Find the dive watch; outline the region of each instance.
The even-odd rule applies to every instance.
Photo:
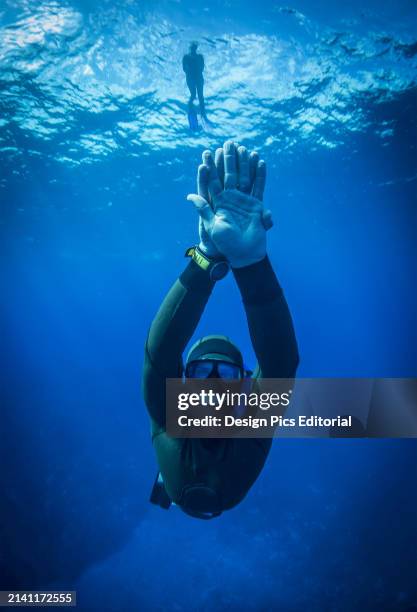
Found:
[[[225,258],[221,257],[211,258],[204,254],[198,246],[192,246],[186,250],[185,255],[186,257],[190,257],[200,268],[209,273],[210,278],[214,281],[222,280],[227,274],[230,269],[230,264]]]

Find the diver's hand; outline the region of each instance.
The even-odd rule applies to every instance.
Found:
[[[211,238],[209,233],[206,228],[201,214],[199,217],[199,236],[200,240],[199,245],[199,249],[209,257],[213,258],[218,257],[221,255]],[[199,166],[197,176],[197,185],[198,197],[205,201],[207,201],[209,197],[208,188],[209,176],[210,174],[208,166],[203,163]],[[205,160],[203,152],[203,162]]]
[[[186,198],[193,202],[200,214],[200,227],[202,227],[207,244],[226,257],[232,266],[236,268],[247,266],[262,260],[266,254],[266,230],[272,226],[271,212],[263,210],[262,200],[266,177],[266,163],[259,160],[257,154],[253,153],[249,156],[244,146],[237,149],[233,142],[227,141],[223,148],[216,151],[215,162],[210,151],[205,151],[203,155],[204,164],[199,168],[199,195],[191,194]]]

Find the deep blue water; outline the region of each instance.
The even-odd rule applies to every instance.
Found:
[[[202,150],[231,138],[261,151],[269,167],[265,200],[275,216],[267,247],[293,314],[301,357],[300,376],[417,376],[416,232],[417,130],[417,7],[413,1],[297,2],[288,6],[272,1],[67,1],[4,0],[0,5],[0,147],[2,384],[0,587],[77,589],[81,610],[382,610],[404,610],[416,603],[417,540],[416,443],[410,440],[277,440],[259,481],[240,506],[213,522],[198,522],[174,510],[163,512],[147,502],[156,469],[139,382],[145,333],[165,293],[184,266],[184,249],[196,241],[197,218],[184,196],[195,189],[195,173]],[[242,346],[248,366],[255,362],[238,293],[230,277],[219,284],[196,334],[226,333]],[[191,39],[198,39],[206,62],[206,104],[213,128],[197,134],[189,133],[186,115],[187,94],[180,61]]]

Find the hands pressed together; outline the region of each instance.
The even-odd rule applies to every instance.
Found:
[[[271,211],[264,209],[262,201],[266,178],[266,165],[256,152],[249,153],[245,147],[237,145],[231,141],[227,141],[222,148],[216,150],[214,158],[211,151],[207,150],[202,154],[203,163],[198,167],[197,184],[198,194],[189,194],[186,198],[194,204],[200,214],[199,227],[200,241],[199,248],[209,257],[225,257],[233,268],[245,267],[261,260],[266,256],[266,232],[272,225]]]

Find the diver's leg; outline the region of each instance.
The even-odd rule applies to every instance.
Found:
[[[191,105],[195,99],[197,94],[197,89],[195,81],[187,77],[186,81],[190,92],[189,104]]]
[[[204,95],[203,91],[204,85],[204,80],[202,79],[197,83],[196,87],[199,101],[200,108],[200,112],[202,116],[202,117],[206,117],[205,106]]]

